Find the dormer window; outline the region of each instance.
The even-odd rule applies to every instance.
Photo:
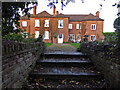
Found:
[[[44,28],[45,27],[49,27],[49,20],[45,20]]]
[[[40,27],[39,22],[39,20],[37,18],[35,21],[35,27]]]
[[[80,24],[76,24],[76,29],[81,29],[81,25]]]
[[[91,30],[96,30],[96,24],[91,24]]]
[[[27,21],[22,21],[22,27],[27,27]]]
[[[58,20],[58,28],[63,28],[63,20]]]
[[[72,24],[69,24],[69,29],[72,29]]]

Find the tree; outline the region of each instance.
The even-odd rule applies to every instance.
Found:
[[[118,35],[118,46],[120,50],[120,18],[119,16],[116,20],[115,18],[114,24],[114,28],[116,28],[116,31]]]
[[[19,24],[18,20],[20,20],[20,16],[19,9],[21,9],[23,13],[24,14],[28,16],[29,18],[30,14],[28,11],[34,7],[32,7],[28,8],[29,4],[36,5],[37,5],[37,2],[31,2],[33,3],[29,2],[2,2],[2,36],[6,36],[5,35],[13,32],[17,32],[15,33],[19,32],[19,29],[16,29],[13,27],[18,26],[19,26]]]

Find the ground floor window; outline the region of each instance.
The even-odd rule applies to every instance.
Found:
[[[59,33],[58,38],[62,38],[62,34],[60,34]]]
[[[26,32],[22,32],[24,33],[21,33],[23,38],[28,38],[28,33]]]
[[[44,35],[44,39],[49,39],[49,31],[45,31]]]
[[[38,38],[39,36],[39,31],[35,31],[35,38]]]
[[[91,35],[91,41],[95,41],[96,40],[96,36],[95,35]]]
[[[75,41],[75,35],[73,34],[69,34],[69,40],[71,41]]]
[[[81,39],[80,35],[77,35],[77,40],[81,40]]]

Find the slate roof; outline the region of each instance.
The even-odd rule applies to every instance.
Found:
[[[60,13],[59,15],[54,16],[45,11],[42,12],[35,15],[31,14],[30,16],[31,18],[40,17],[47,17],[56,18],[54,17],[58,18],[56,17],[60,18],[58,17],[65,18],[65,17],[69,18],[69,21],[104,21],[104,20],[92,14],[91,13],[86,15],[80,14],[64,14]],[[24,16],[22,17],[20,18],[22,19],[29,19],[25,16]]]
[[[26,16],[23,16],[19,19],[26,20],[30,19]]]
[[[79,14],[80,15],[76,14],[72,15],[73,14],[69,15],[64,15],[69,17],[69,21],[102,21],[104,20],[92,14],[85,15]]]

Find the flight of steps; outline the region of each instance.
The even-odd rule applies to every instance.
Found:
[[[106,86],[106,85],[105,81],[100,72],[96,71],[94,66],[92,62],[91,62],[87,56],[87,55],[80,53],[64,53],[61,52],[57,53],[44,53],[44,54],[41,59],[37,61],[36,66],[32,72],[29,75],[28,81],[24,84],[23,89],[41,88],[41,89],[45,88],[49,89],[48,88],[62,89],[69,88],[73,88],[77,89],[82,88],[105,88]]]

